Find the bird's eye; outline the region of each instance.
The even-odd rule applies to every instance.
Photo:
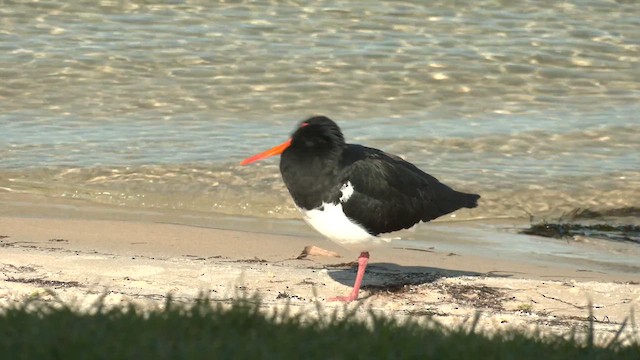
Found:
[[[308,122],[304,122],[300,124],[300,128],[304,127],[309,125],[309,124]]]

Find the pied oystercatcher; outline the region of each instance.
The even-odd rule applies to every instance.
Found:
[[[376,149],[354,144],[346,144],[339,125],[325,116],[315,116],[301,122],[289,140],[273,148],[241,161],[242,166],[281,153],[280,168],[283,180],[296,205],[303,215],[305,221],[326,237],[340,243],[354,243],[367,241],[380,234],[409,228],[421,221],[426,222],[464,207],[474,209],[480,196],[456,191],[399,157]],[[349,296],[331,299],[342,301],[353,301],[357,298],[370,254],[363,250],[358,259],[358,269],[353,289]]]

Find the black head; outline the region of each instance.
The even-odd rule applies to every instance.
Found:
[[[283,143],[261,153],[257,154],[242,161],[240,165],[246,165],[262,159],[281,154],[288,157],[303,157],[308,159],[311,157],[323,157],[329,160],[337,160],[346,146],[342,133],[337,124],[330,119],[324,116],[315,116],[301,122],[291,138]]]
[[[337,124],[325,116],[315,116],[301,122],[292,135],[289,146],[281,153],[280,166],[282,177],[297,206],[306,209],[312,209],[320,206],[327,197],[332,195],[339,190],[339,167],[346,145],[341,131]]]
[[[296,130],[292,135],[292,140],[291,147],[296,148],[299,150],[320,151],[331,149],[342,151],[345,146],[344,138],[340,128],[334,121],[325,116],[314,116],[301,122]]]

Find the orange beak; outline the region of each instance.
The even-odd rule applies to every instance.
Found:
[[[291,143],[291,138],[283,143],[263,152],[243,160],[239,165],[245,165],[273,156],[278,155],[285,151],[289,147]]]

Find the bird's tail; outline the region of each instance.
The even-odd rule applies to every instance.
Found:
[[[481,196],[477,194],[461,193],[460,194],[462,198],[461,201],[463,207],[468,208],[474,208],[478,206],[477,200],[478,201],[479,200]]]
[[[474,208],[478,206],[477,202],[480,197],[480,195],[459,192],[449,188],[448,192],[442,192],[440,198],[432,205],[436,206],[428,206],[426,211],[422,218],[422,221],[429,221],[441,216],[455,211],[461,208]]]

